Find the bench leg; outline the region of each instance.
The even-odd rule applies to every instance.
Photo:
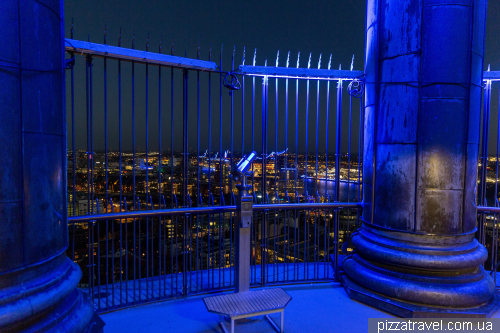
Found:
[[[224,317],[220,315],[219,316],[219,323],[224,333],[228,333],[228,332],[224,324]],[[233,326],[232,328],[232,333],[234,333]]]
[[[231,318],[231,333],[234,333],[234,319]]]
[[[281,319],[280,332],[283,333],[284,331],[284,311],[281,311]]]

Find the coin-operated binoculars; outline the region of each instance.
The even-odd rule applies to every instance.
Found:
[[[252,222],[253,212],[252,196],[249,195],[249,190],[251,186],[247,185],[246,178],[253,173],[249,170],[257,156],[257,152],[253,152],[242,158],[231,172],[231,177],[236,181],[241,181],[241,184],[236,186],[239,192],[236,198],[236,223],[237,227],[236,234],[236,254],[235,293],[249,291],[250,269],[250,252],[251,248],[250,239],[250,227]]]

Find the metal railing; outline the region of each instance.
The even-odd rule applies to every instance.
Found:
[[[84,274],[79,287],[87,289],[99,311],[105,311],[121,307],[153,301],[234,288],[234,232],[233,217],[236,206],[214,206],[127,212],[73,217],[69,218],[69,224],[82,226],[88,233],[88,256],[81,266]],[[334,281],[339,275],[340,245],[359,223],[357,212],[361,206],[357,203],[291,203],[255,205],[253,223],[251,227],[251,251],[250,282],[252,286],[260,286],[317,281]],[[350,214],[354,219],[347,219]]]
[[[478,225],[477,238],[479,242],[485,246],[488,251],[488,258],[484,265],[485,269],[489,271],[498,287],[497,274],[500,264],[498,258],[499,244],[500,240],[499,233],[499,201],[498,201],[500,189],[498,185],[499,175],[500,133],[500,125],[499,98],[498,91],[500,88],[500,72],[486,71],[483,76],[484,80],[481,131],[480,158],[478,172],[477,198],[478,204]]]
[[[69,237],[68,256],[78,263],[84,272],[80,287],[86,288],[100,311],[156,300],[232,288],[234,283],[234,229],[233,220],[236,184],[229,175],[231,167],[248,151],[256,150],[260,158],[253,166],[253,176],[249,179],[255,210],[252,234],[251,282],[253,286],[310,281],[331,281],[337,279],[342,246],[359,223],[363,116],[363,72],[351,70],[331,69],[331,59],[322,65],[321,54],[315,69],[309,54],[306,68],[300,68],[300,52],[294,66],[290,66],[290,53],[280,68],[279,52],[274,66],[258,66],[255,50],[251,67],[246,64],[244,49],[239,68],[235,68],[236,50],[232,51],[229,71],[223,71],[223,49],[216,65],[210,47],[207,60],[202,60],[199,46],[194,59],[174,55],[173,42],[168,54],[149,52],[149,41],[145,51],[136,50],[134,37],[131,49],[123,48],[120,35],[117,47],[101,44],[74,40],[73,33],[66,43],[66,52],[75,60],[67,81],[68,137],[68,219]]]

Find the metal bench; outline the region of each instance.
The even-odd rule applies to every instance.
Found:
[[[234,321],[238,319],[246,318],[260,315],[264,315],[278,332],[284,332],[284,310],[292,298],[282,288],[274,288],[255,291],[250,291],[213,296],[202,298],[208,311],[214,313],[219,314],[219,323],[224,332],[228,333],[223,321],[224,316],[230,317],[231,323],[231,333],[234,333]],[[281,327],[279,328],[267,314],[281,312]]]

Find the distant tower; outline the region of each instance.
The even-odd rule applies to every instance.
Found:
[[[351,238],[356,252],[342,263],[348,279],[344,279],[345,288],[361,291],[364,296],[353,291],[350,296],[401,316],[412,316],[419,312],[438,312],[440,317],[474,312],[486,316],[491,309],[495,292],[494,282],[482,266],[487,257],[487,250],[475,240],[476,223],[475,192],[477,174],[479,131],[486,11],[486,0],[434,1],[410,0],[387,1],[368,0],[366,29],[366,78],[363,189],[364,195],[363,228]]]
[[[79,267],[67,258],[65,253],[68,245],[66,192],[66,116],[64,101],[64,46],[63,1],[14,0],[2,2],[0,20],[2,35],[0,82],[0,155],[2,159],[0,166],[0,332],[46,332],[93,332],[102,330],[101,320],[95,316],[92,303],[88,296],[77,289],[82,273]]]

